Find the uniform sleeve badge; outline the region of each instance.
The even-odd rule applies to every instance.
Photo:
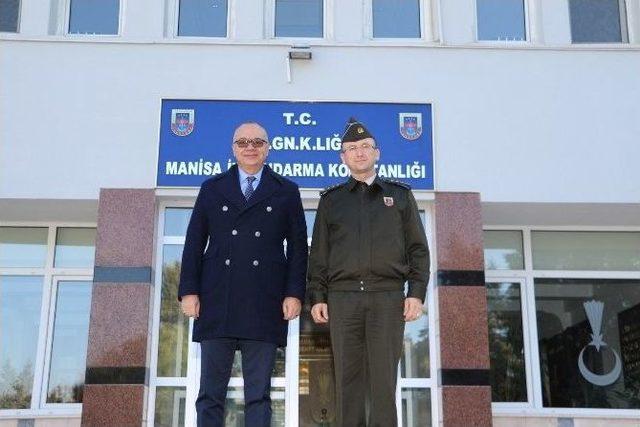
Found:
[[[390,207],[394,205],[394,201],[392,197],[385,197],[387,196],[383,197],[384,203],[386,206]]]

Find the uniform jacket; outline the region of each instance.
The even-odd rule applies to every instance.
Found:
[[[404,282],[408,282],[408,297],[425,298],[429,274],[429,251],[424,230],[415,199],[408,185],[376,177],[371,185],[360,184],[352,177],[347,182],[328,189],[322,193],[314,226],[308,273],[308,282],[311,293],[312,304],[327,301],[327,291],[375,291],[404,289]]]
[[[240,188],[237,166],[204,182],[198,195],[187,231],[183,253],[178,298],[190,294],[200,295],[200,318],[194,322],[193,341],[199,341],[220,337],[231,337],[267,341],[286,346],[287,321],[283,320],[282,303],[284,298],[291,296],[304,301],[308,249],[304,213],[297,185],[275,173],[265,164],[260,183],[249,200],[245,200]],[[286,255],[283,244],[286,239]]]

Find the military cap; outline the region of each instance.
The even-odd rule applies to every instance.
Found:
[[[358,121],[353,117],[351,117],[348,122],[344,132],[342,136],[342,143],[358,141],[367,138],[374,138],[372,134],[368,131],[364,125]]]

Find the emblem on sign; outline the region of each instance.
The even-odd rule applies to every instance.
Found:
[[[195,112],[193,109],[172,109],[171,114],[171,129],[174,134],[178,136],[187,136],[192,132],[194,128]]]
[[[390,207],[394,205],[394,201],[392,197],[383,197],[384,203],[386,206]]]
[[[584,353],[587,347],[591,346],[595,347],[596,351],[600,352],[602,347],[609,347],[603,340],[603,334],[601,334],[603,312],[604,308],[604,302],[592,300],[583,304],[590,325],[592,330],[591,338],[591,342],[581,350],[578,359],[578,365],[580,372],[585,379],[594,385],[605,386],[612,384],[617,380],[621,373],[621,360],[617,352],[613,349],[611,349],[615,358],[615,366],[609,373],[603,374],[597,374],[589,370],[584,362]]]
[[[413,140],[417,139],[421,136],[422,132],[422,113],[399,113],[399,129],[401,134],[405,139],[409,140]]]

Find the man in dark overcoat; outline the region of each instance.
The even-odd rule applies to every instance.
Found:
[[[224,425],[224,407],[235,351],[241,351],[245,401],[245,425],[252,427],[269,427],[271,418],[270,383],[277,347],[286,345],[288,321],[298,317],[304,299],[308,249],[304,213],[297,185],[274,172],[265,163],[269,149],[268,137],[264,127],[250,121],[241,125],[235,130],[232,147],[237,163],[226,172],[206,180],[202,185],[195,204],[186,235],[178,294],[183,312],[194,319],[193,340],[201,343],[201,380],[196,406],[198,426],[215,427]]]
[[[362,123],[352,119],[348,124],[342,138],[341,161],[349,167],[351,175],[348,181],[322,191],[314,227],[308,273],[312,304],[311,314],[316,323],[329,323],[336,384],[337,427],[392,427],[397,425],[396,393],[398,364],[402,350],[404,323],[418,319],[422,314],[429,274],[429,252],[416,201],[408,185],[377,176],[375,167],[380,151],[373,136]],[[369,400],[368,417],[365,403]],[[404,294],[405,281],[408,285]]]

